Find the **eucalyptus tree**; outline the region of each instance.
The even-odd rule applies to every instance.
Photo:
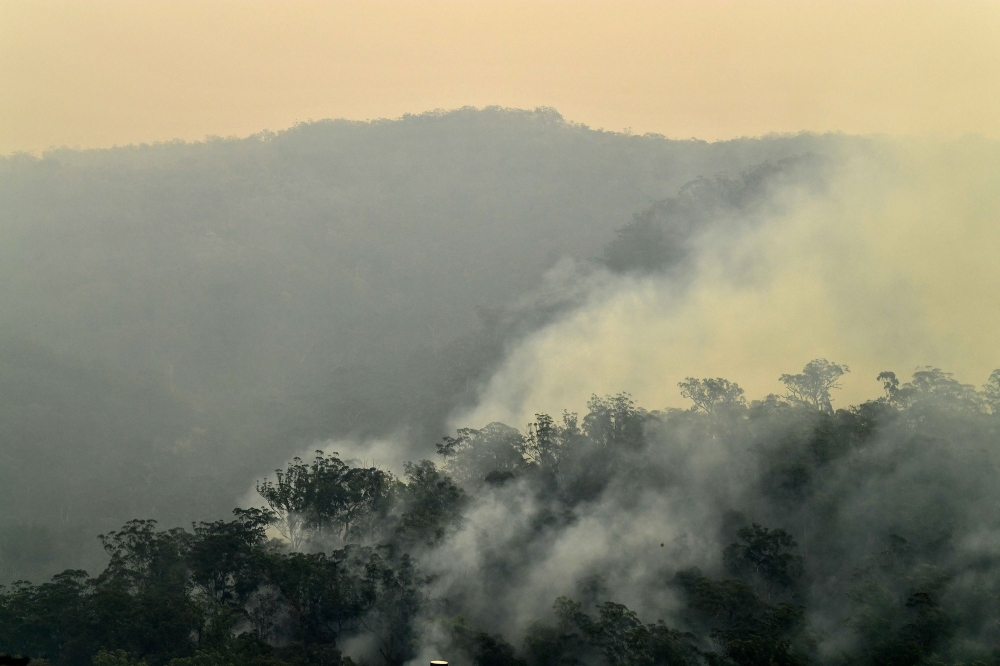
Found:
[[[831,362],[823,358],[811,360],[799,374],[782,374],[779,379],[786,387],[789,399],[832,414],[833,410],[830,394],[831,389],[840,388],[839,379],[845,374],[849,372],[848,366]]]

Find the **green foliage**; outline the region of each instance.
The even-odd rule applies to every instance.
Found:
[[[306,538],[305,530],[305,522],[313,504],[315,487],[315,478],[312,474],[313,470],[296,456],[288,464],[285,470],[275,469],[275,482],[268,479],[256,483],[256,490],[268,505],[274,518],[274,524],[293,550],[299,549]],[[314,466],[323,461],[322,452],[319,452]]]
[[[374,536],[392,507],[396,483],[391,474],[376,468],[354,468],[343,462],[335,454],[325,457],[317,457],[312,466],[312,489],[310,504],[305,513],[307,526],[313,529],[333,528],[344,543],[362,541]]]
[[[361,619],[362,624],[374,639],[378,653],[387,666],[399,666],[414,657],[417,637],[415,623],[422,602],[420,584],[412,560],[408,554],[397,555],[390,547],[384,550],[385,557],[374,552],[365,565],[363,581],[366,590],[373,600],[370,610]]]
[[[988,380],[984,385],[982,393],[983,401],[993,415],[1000,415],[1000,369],[994,369]]]
[[[939,371],[923,369],[904,385],[891,372],[880,375],[887,397],[836,412],[796,406],[776,398],[746,408],[737,386],[723,379],[687,380],[681,387],[699,408],[648,413],[624,394],[592,399],[585,417],[537,415],[524,433],[500,424],[462,430],[438,447],[446,464],[407,463],[403,480],[376,469],[352,467],[334,455],[320,455],[310,464],[294,459],[273,481],[259,484],[269,509],[235,509],[232,519],[194,523],[190,529],[160,529],[153,520],[134,520],[99,537],[109,561],[98,577],[71,569],[38,586],[22,581],[0,591],[0,651],[38,656],[57,666],[353,666],[340,649],[361,650],[366,663],[400,666],[420,655],[428,625],[472,608],[476,624],[458,618],[447,624],[454,662],[484,666],[736,666],[993,664],[1000,589],[988,523],[954,507],[969,496],[988,514],[995,469],[992,448],[961,446],[967,437],[990,443],[997,433],[995,415],[988,410],[991,383],[980,393]],[[458,581],[466,562],[452,579],[447,557],[463,557],[469,540],[491,540],[473,511],[514,494],[532,508],[521,525],[507,526],[515,536],[477,550],[484,594],[504,595],[506,587],[537,575],[532,563],[567,528],[613,506],[616,518],[630,520],[652,491],[692,490],[684,476],[699,474],[698,461],[721,451],[740,462],[732,478],[746,487],[720,501],[720,516],[699,535],[736,535],[705,568],[669,569],[679,559],[631,552],[620,556],[644,558],[643,608],[660,608],[664,618],[644,617],[624,604],[606,581],[613,576],[595,565],[590,577],[576,581],[582,602],[562,596],[554,602],[554,624],[528,617],[520,651],[492,627],[489,604],[470,603]],[[267,538],[270,526],[287,528],[291,515],[298,516],[299,544]],[[672,546],[683,558],[699,552],[679,537]],[[691,497],[679,497],[669,510],[683,512]],[[856,517],[874,508],[886,515]],[[436,563],[423,569],[418,558]]]
[[[524,649],[528,666],[574,666],[580,663],[578,656],[580,641],[578,635],[572,627],[552,626],[535,620],[529,625],[525,634]]]
[[[317,450],[317,455],[311,464],[306,464],[296,457],[282,470],[275,470],[276,481],[266,480],[257,483],[256,490],[270,507],[272,521],[293,550],[301,548],[305,542],[319,532],[329,529],[343,542],[362,540],[374,536],[391,509],[395,498],[396,482],[391,474],[376,468],[356,468],[346,464],[335,454],[327,455]]]
[[[831,403],[830,390],[841,387],[838,382],[839,378],[849,371],[848,366],[834,363],[823,359],[815,359],[807,363],[800,374],[784,374],[780,376],[780,381],[785,385],[788,392],[788,399],[832,414],[834,410]]]
[[[187,558],[192,582],[216,603],[230,605],[242,605],[258,586],[262,577],[260,550],[266,539],[266,528],[273,520],[272,514],[258,509],[234,509],[235,521],[200,522],[193,526],[193,536],[188,547]]]
[[[516,429],[500,423],[492,423],[479,430],[468,428],[459,429],[456,437],[445,437],[443,443],[437,446],[438,454],[445,459],[445,470],[461,485],[478,488],[490,473],[508,474],[514,477],[526,471],[528,464],[521,452],[525,446],[523,435]]]
[[[231,655],[213,651],[198,651],[194,656],[171,659],[167,666],[237,666],[236,662],[234,662]]]
[[[560,663],[567,664],[592,661],[593,656],[599,656],[608,666],[687,666],[699,663],[699,654],[693,634],[669,628],[661,621],[654,624],[644,624],[635,613],[622,604],[607,602],[596,605],[596,618],[584,612],[581,603],[564,597],[555,600],[554,609],[560,621],[558,629],[536,624],[526,639],[527,652],[534,657],[534,663]]]
[[[847,623],[857,631],[862,643],[861,659],[870,665],[912,666],[933,661],[941,650],[946,649],[955,632],[956,622],[939,603],[941,594],[949,581],[949,576],[937,567],[924,564],[914,565],[912,549],[909,542],[895,534],[878,566],[867,567],[854,573],[854,584],[848,592],[852,613]]]
[[[470,628],[464,619],[460,617],[453,620],[448,627],[453,648],[465,655],[470,662],[476,666],[526,666],[525,660],[517,656],[515,648],[501,635],[497,634],[492,635],[487,632]]]
[[[973,386],[958,382],[950,373],[928,366],[913,373],[912,380],[900,386],[893,372],[883,372],[878,376],[883,382],[886,393],[886,398],[889,403],[900,408],[909,409],[935,409],[979,411],[983,405],[984,399],[989,400],[991,383],[987,382],[985,394],[980,396]]]
[[[305,645],[298,643],[293,643],[273,650],[271,659],[262,659],[258,658],[253,661],[254,666],[354,666],[354,662],[350,658],[344,657],[335,646],[328,644],[321,644]]]
[[[44,657],[66,665],[87,664],[93,659],[108,664],[165,664],[205,666],[245,663],[278,666],[287,663],[340,665],[342,659],[334,647],[342,632],[384,617],[394,658],[407,653],[400,643],[412,642],[410,624],[419,606],[409,557],[385,559],[369,549],[352,547],[330,554],[283,553],[265,549],[264,529],[270,517],[265,511],[235,510],[236,520],[195,524],[193,535],[180,530],[156,531],[154,521],[133,521],[101,538],[111,558],[107,570],[94,580],[83,571],[68,571],[37,587],[23,582],[0,596],[0,649]],[[265,649],[247,650],[255,644],[236,636],[236,629],[246,622],[260,639],[272,635],[280,624],[282,635],[306,648],[273,653],[264,641]],[[260,598],[274,589],[278,603],[261,607]],[[398,615],[401,608],[408,609],[403,619]]]
[[[973,386],[958,382],[952,375],[939,368],[928,367],[914,372],[912,380],[899,389],[907,395],[909,401],[934,401],[937,405],[952,408],[964,408],[976,410],[979,406],[981,400]]]
[[[153,520],[133,520],[118,530],[98,537],[111,558],[108,567],[95,581],[90,605],[97,642],[101,647],[118,648],[143,656],[149,654],[176,655],[192,650],[192,637],[202,624],[198,606],[191,594],[191,585],[186,558],[190,535],[179,529],[156,531]]]
[[[796,544],[793,538],[783,529],[771,530],[756,523],[742,528],[737,533],[739,541],[728,546],[723,553],[723,560],[730,573],[752,583],[758,583],[763,590],[765,599],[770,600],[785,592],[792,592],[802,571],[802,558],[789,552]]]
[[[104,650],[102,649],[93,657],[92,666],[145,666],[146,662],[138,659],[133,655],[121,649],[113,650]],[[186,660],[178,660],[174,659],[169,663],[181,666],[174,662],[183,662]]]
[[[690,622],[708,631],[717,649],[705,654],[706,661],[712,665],[757,666],[807,664],[810,656],[802,648],[810,643],[805,633],[804,613],[801,607],[785,602],[772,605],[760,598],[752,586],[738,579],[711,580],[696,569],[677,573],[675,583],[687,596]]]
[[[569,415],[565,415],[563,426],[558,425],[552,417],[547,414],[535,414],[535,423],[529,424],[527,435],[524,439],[520,451],[525,460],[549,472],[553,472],[557,467],[560,455],[560,450],[569,443],[569,437],[572,432],[569,421]]]
[[[689,377],[678,384],[681,396],[690,400],[694,403],[693,410],[702,412],[711,415],[721,412],[734,412],[746,407],[746,402],[743,389],[734,383],[722,378],[706,379],[698,379]]]
[[[305,644],[320,643],[335,643],[340,634],[372,605],[374,594],[371,584],[360,575],[359,568],[366,565],[366,550],[352,550],[337,551],[331,557],[323,553],[272,553],[266,558],[267,582],[279,590],[284,601],[291,623],[290,637]]]
[[[83,640],[88,628],[87,603],[91,582],[87,573],[79,570],[68,570],[53,577],[52,581],[36,586],[23,582],[15,583],[9,591],[0,590],[0,653],[18,654],[54,658],[62,654],[72,654],[74,660],[79,660],[90,646]]]
[[[466,504],[467,496],[463,489],[455,484],[449,477],[442,474],[431,461],[424,460],[417,463],[407,463],[404,468],[407,482],[400,493],[404,508],[399,520],[398,533],[403,543],[431,545],[441,541],[449,529],[454,527],[460,522],[462,509]]]
[[[614,449],[618,448],[637,449],[645,445],[644,426],[647,416],[645,410],[637,406],[628,393],[622,393],[603,398],[593,395],[587,404],[588,414],[583,418],[582,431],[595,444],[606,449]]]

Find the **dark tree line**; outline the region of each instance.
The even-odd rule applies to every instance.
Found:
[[[93,579],[84,571],[67,571],[40,585],[18,582],[3,593],[0,614],[0,650],[68,664],[169,663],[179,666],[221,663],[298,664],[340,664],[337,642],[344,633],[370,632],[385,663],[400,664],[411,655],[414,639],[412,622],[421,602],[420,580],[407,550],[434,544],[457,519],[466,495],[429,461],[408,465],[405,483],[378,469],[351,468],[335,456],[319,455],[309,466],[296,459],[276,474],[277,481],[260,483],[259,491],[270,508],[235,509],[233,520],[196,523],[190,529],[158,530],[154,520],[135,520],[99,538],[111,560],[103,573]],[[274,527],[285,539],[267,538],[269,527]],[[344,541],[339,548],[326,548],[327,539]],[[297,549],[308,542],[310,552]]]
[[[834,411],[830,394],[848,367],[818,358],[797,374],[781,375],[788,393],[748,403],[738,385],[720,378],[684,380],[679,389],[694,404],[689,410],[645,411],[626,394],[592,399],[584,417],[539,415],[524,432],[498,423],[459,431],[439,444],[440,465],[427,460],[408,464],[403,479],[381,469],[356,467],[321,451],[311,463],[296,459],[257,486],[264,508],[234,509],[232,519],[163,530],[152,520],[135,520],[99,537],[110,562],[98,576],[70,569],[39,585],[21,581],[0,592],[0,650],[62,665],[126,666],[335,665],[352,663],[344,648],[366,663],[402,666],[431,641],[455,663],[482,666],[724,666],[1000,664],[1000,559],[989,540],[1000,531],[992,454],[1000,440],[1000,371],[995,371],[980,391],[935,368],[920,369],[904,384],[890,371],[880,374],[884,398]],[[532,569],[539,542],[573,526],[589,508],[614,498],[625,520],[641,493],[687,487],[678,453],[688,447],[722,447],[751,480],[744,494],[727,498],[704,533],[718,531],[720,548],[701,563],[659,565],[641,585],[652,598],[662,600],[662,618],[644,616],[621,602],[611,565],[554,602],[551,612],[524,620],[515,640],[502,633],[459,592],[439,586],[441,570],[421,564],[442,557],[449,539],[465,530],[471,508],[504,501],[510,488],[545,508],[477,574],[501,605],[504,588],[522,584],[518,572]]]

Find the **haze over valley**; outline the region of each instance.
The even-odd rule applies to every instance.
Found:
[[[931,5],[902,9],[882,42],[870,34],[889,6],[788,5],[785,10],[599,3],[363,4],[103,5],[96,9],[0,6],[22,29],[0,51],[0,109],[15,133],[0,140],[0,371],[0,652],[43,666],[416,666],[443,659],[457,666],[1000,666],[1000,144],[996,137],[992,47],[980,39],[1000,15],[956,4],[934,21]],[[294,112],[301,121],[247,136],[244,129]],[[232,136],[193,140],[222,116]],[[58,122],[54,94],[76,111]],[[40,149],[47,141],[97,147]],[[690,127],[712,140],[678,139]],[[523,101],[550,97],[559,109]]]

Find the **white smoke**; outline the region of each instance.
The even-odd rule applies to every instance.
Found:
[[[667,276],[622,276],[599,270],[578,278],[577,307],[522,341],[483,388],[477,406],[452,416],[455,426],[480,427],[495,420],[523,427],[538,412],[584,411],[589,396],[628,391],[645,407],[683,406],[676,384],[686,377],[725,377],[743,385],[752,399],[783,390],[777,378],[820,356],[851,366],[836,400],[840,407],[877,397],[882,391],[874,377],[884,369],[906,375],[918,366],[935,365],[954,372],[958,379],[979,384],[1000,361],[1000,287],[995,260],[1000,254],[1000,144],[977,140],[956,143],[880,142],[842,157],[825,191],[784,190],[784,212],[729,237],[705,234],[700,238],[693,281],[680,284]],[[512,483],[477,499],[460,531],[420,562],[436,579],[434,595],[460,599],[482,624],[519,644],[527,622],[545,617],[558,595],[580,596],[580,584],[595,572],[614,598],[649,619],[673,617],[679,603],[664,583],[682,567],[716,567],[724,543],[718,527],[733,506],[754,514],[759,471],[745,445],[675,433],[653,439],[644,464],[650,474],[664,474],[662,485],[620,476],[594,503],[579,508],[571,525],[546,528],[544,504],[526,488]],[[884,487],[855,491],[847,509],[868,517],[889,506],[892,516],[905,516],[912,475],[902,468]],[[516,559],[501,582],[487,580],[492,563],[507,558]],[[843,484],[853,482],[852,465],[867,464],[861,453],[843,466]],[[992,539],[992,532],[975,532],[967,548]],[[861,524],[853,540],[861,553],[868,544]],[[840,636],[831,634],[824,649],[835,649]],[[798,539],[808,539],[809,524],[803,522]],[[927,469],[930,452],[914,465]]]
[[[807,361],[821,356],[852,367],[837,398],[842,406],[877,396],[876,374],[888,368],[906,374],[918,366],[933,365],[954,372],[958,379],[980,385],[986,378],[982,373],[1000,365],[1000,348],[995,341],[1000,325],[1000,284],[995,263],[1000,249],[1000,146],[995,142],[971,139],[955,143],[877,141],[842,157],[827,187],[821,192],[781,191],[784,212],[727,237],[709,234],[701,236],[693,281],[681,288],[672,278],[590,275],[590,291],[582,305],[519,343],[484,388],[477,406],[454,416],[454,425],[477,427],[492,421],[524,425],[539,411],[581,410],[589,395],[628,391],[646,408],[682,405],[676,386],[684,377],[725,377],[742,385],[753,398],[780,391],[779,374],[798,371]]]

